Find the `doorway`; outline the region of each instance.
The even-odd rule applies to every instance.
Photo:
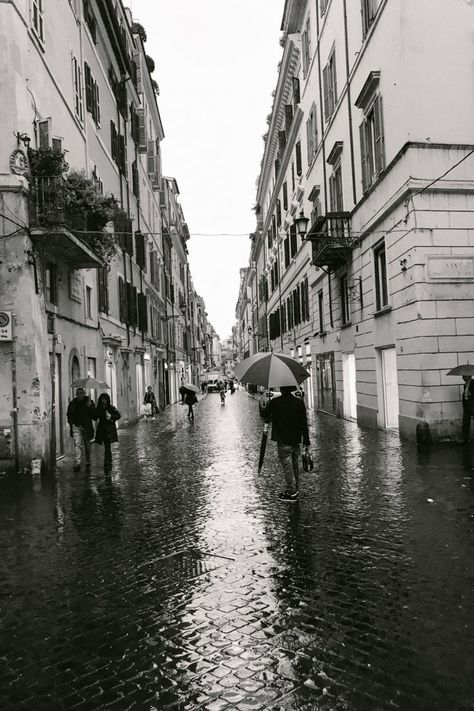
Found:
[[[334,351],[316,355],[317,377],[318,403],[318,409],[332,414],[336,414],[336,386],[334,360]]]
[[[398,429],[399,425],[399,401],[396,354],[396,349],[393,347],[380,350],[380,363],[383,407],[382,408],[383,416],[381,425],[385,428],[390,429]]]
[[[342,353],[343,381],[343,415],[345,419],[357,420],[357,399],[356,376],[356,372],[355,353]]]

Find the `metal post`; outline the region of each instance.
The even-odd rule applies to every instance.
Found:
[[[18,411],[17,388],[17,378],[16,355],[16,334],[14,313],[12,316],[12,327],[13,331],[12,336],[12,359],[11,364],[12,362],[12,415],[14,434],[14,449],[15,471],[18,475],[20,471],[19,460],[19,444],[18,421]]]

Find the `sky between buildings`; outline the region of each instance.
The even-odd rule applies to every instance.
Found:
[[[125,4],[131,7],[134,19],[142,23],[147,33],[146,52],[154,59],[156,67],[153,76],[159,84],[158,102],[164,126],[165,139],[162,145],[164,174],[177,178],[184,214],[192,237],[188,243],[190,266],[196,290],[205,300],[208,317],[222,339],[229,335],[234,322],[239,283],[239,269],[248,265],[250,243],[248,235],[255,230],[255,215],[251,208],[255,205],[256,187],[264,145],[262,137],[267,130],[266,116],[271,112],[273,90],[276,85],[282,51],[279,42],[284,0],[125,0]]]

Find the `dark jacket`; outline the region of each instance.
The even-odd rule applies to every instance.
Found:
[[[262,414],[266,422],[272,422],[272,440],[284,444],[295,446],[299,445],[302,439],[305,446],[310,444],[306,411],[306,407],[302,401],[291,394],[283,394],[279,397],[271,400],[262,412]]]
[[[93,439],[94,433],[93,420],[97,420],[96,407],[88,395],[83,400],[79,400],[76,396],[69,404],[67,410],[67,420],[70,427],[73,425],[84,428],[89,439]]]
[[[465,384],[463,383],[461,394],[462,400],[463,410],[465,413],[468,412],[472,415],[474,415],[474,380],[471,380],[469,384],[468,391],[468,398],[466,399],[464,395]]]
[[[147,390],[144,397],[144,404],[155,404],[156,400],[155,396],[153,392]]]
[[[187,391],[185,397],[185,401],[184,401],[188,406],[191,405],[191,406],[197,403],[198,401],[196,394],[193,392]]]
[[[101,444],[105,442],[109,443],[118,441],[117,429],[115,423],[121,416],[118,410],[110,404],[110,396],[105,392],[100,398],[106,397],[108,402],[104,408],[100,403],[100,399],[96,409],[98,421],[97,426],[95,440],[96,443]],[[107,412],[111,415],[111,419],[109,421],[106,417]]]

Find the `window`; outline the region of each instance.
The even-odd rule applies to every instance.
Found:
[[[91,114],[95,124],[99,127],[100,125],[100,111],[99,88],[97,83],[92,76],[90,68],[87,63],[84,63],[85,94],[86,96],[86,109]]]
[[[51,263],[47,263],[45,271],[45,299],[48,304],[57,305],[58,301],[57,296],[57,268],[55,264]]]
[[[385,166],[385,156],[382,105],[382,99],[380,95],[376,95],[374,99],[366,111],[364,120],[360,126],[361,162],[363,193],[372,185],[383,170]]]
[[[86,286],[86,318],[91,319],[92,317],[92,289],[90,286]]]
[[[343,212],[343,198],[342,175],[342,170],[340,160],[334,168],[333,172],[329,178],[330,208],[330,212]]]
[[[310,21],[310,16],[308,16],[302,36],[302,54],[303,72],[303,76],[306,77],[308,72],[311,59],[311,44]]]
[[[300,102],[300,85],[298,77],[294,76],[293,75],[292,81],[293,103],[296,109],[297,106]]]
[[[350,320],[349,300],[348,287],[348,281],[347,274],[343,274],[340,279],[340,289],[341,311],[341,321],[343,325],[348,324]]]
[[[72,56],[73,91],[74,97],[74,107],[76,118],[82,123],[84,118],[83,111],[82,84],[81,72],[81,68],[76,58]]]
[[[295,146],[295,150],[296,172],[299,177],[300,176],[302,175],[302,160],[301,147],[301,143],[302,142],[298,141]]]
[[[292,259],[296,254],[298,250],[297,236],[298,238],[296,226],[294,223],[290,226],[290,258]]]
[[[334,112],[337,101],[337,89],[336,70],[335,47],[332,51],[327,64],[323,70],[324,107],[325,119],[327,122]]]
[[[283,197],[283,207],[284,211],[288,211],[288,195],[287,182],[284,182],[282,187]]]
[[[42,149],[46,149],[50,147],[51,121],[52,120],[48,118],[37,122],[37,132],[39,148]]]
[[[306,124],[307,141],[307,145],[308,165],[312,165],[311,164],[316,153],[318,142],[317,117],[316,107],[313,103]]]
[[[320,335],[325,333],[324,307],[324,298],[323,289],[318,292],[318,302],[319,324],[319,329]]]
[[[285,269],[287,269],[289,265],[290,261],[289,241],[289,237],[287,236],[284,241],[284,261]]]
[[[118,158],[118,135],[116,127],[114,121],[110,120],[110,130],[111,152],[112,158],[117,164]]]
[[[329,0],[320,0],[320,15],[322,16],[325,14],[327,7],[329,3]]]
[[[387,278],[386,259],[385,244],[384,242],[374,247],[374,268],[375,282],[376,310],[378,311],[389,305],[388,304],[388,287]]]
[[[364,38],[367,33],[375,18],[377,10],[377,0],[362,0],[362,28]]]
[[[132,191],[136,198],[139,198],[139,177],[137,163],[138,162],[134,161],[133,162],[131,166],[132,180]]]
[[[97,29],[95,17],[93,12],[91,8],[90,0],[84,0],[83,7],[84,5],[84,19],[87,25],[94,43],[94,45],[97,41]]]
[[[32,0],[32,22],[34,31],[38,39],[43,43],[44,41],[44,21],[43,0]]]
[[[108,278],[108,271],[107,267],[103,267],[97,270],[98,274],[98,307],[101,312],[108,314],[109,310]]]

